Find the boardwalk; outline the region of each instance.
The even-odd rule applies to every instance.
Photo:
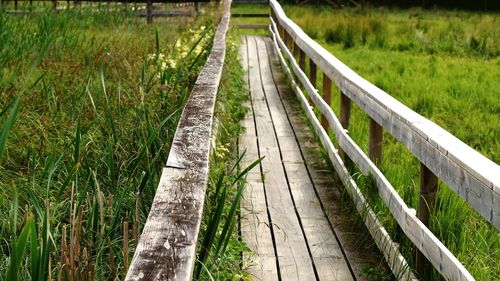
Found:
[[[250,97],[248,104],[250,111],[242,123],[246,130],[239,140],[239,153],[245,152],[244,167],[261,157],[266,158],[247,175],[247,186],[241,206],[240,234],[252,252],[244,255],[242,264],[255,280],[360,280],[391,279],[389,271],[399,280],[416,280],[413,269],[425,280],[432,267],[447,280],[475,280],[464,266],[429,229],[428,222],[432,212],[439,180],[447,185],[496,228],[500,228],[500,188],[500,167],[434,123],[415,112],[357,74],[307,35],[286,15],[277,1],[270,0],[271,11],[269,31],[271,37],[245,36],[240,45],[241,62],[245,69]],[[164,170],[147,220],[125,280],[192,280],[209,169],[209,158],[214,107],[225,55],[225,39],[230,17],[230,2],[224,2],[224,15],[217,28],[211,53],[193,88],[182,114]],[[379,168],[383,139],[387,133],[409,150],[420,162],[418,210],[406,203]],[[379,197],[398,225],[397,237],[391,237],[367,201],[356,180],[369,177],[378,191]],[[356,105],[369,117],[368,156],[348,134],[351,104]],[[414,265],[408,263],[400,250],[400,242],[410,241],[417,251]],[[340,89],[339,118],[331,108],[331,86]],[[318,73],[322,74],[322,96],[316,88]],[[345,166],[346,161],[360,170],[355,174]],[[334,134],[336,145],[331,141]]]
[[[359,275],[356,269],[360,267],[363,261],[345,232],[337,226],[343,222],[335,221],[339,213],[338,207],[332,206],[332,195],[337,189],[328,171],[318,169],[317,152],[319,148],[301,115],[300,109],[285,81],[268,37],[244,37],[240,50],[243,65],[247,70],[251,101],[249,105],[251,111],[243,121],[243,126],[247,128],[240,140],[240,151],[246,150],[246,165],[261,156],[266,156],[259,168],[249,173],[245,199],[241,207],[242,219],[241,226],[242,238],[255,253],[244,260],[255,280],[284,280],[356,280]]]

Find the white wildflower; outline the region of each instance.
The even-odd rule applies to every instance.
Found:
[[[148,54],[147,59],[148,61],[152,61],[156,60],[156,54]]]
[[[176,68],[176,61],[172,59],[168,59],[167,62],[170,66],[172,68]]]
[[[162,61],[160,67],[161,71],[166,71],[168,66],[166,62],[164,61]]]

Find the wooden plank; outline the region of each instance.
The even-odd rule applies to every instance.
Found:
[[[278,137],[278,140],[286,173],[293,198],[307,242],[319,280],[337,280],[336,277],[343,277],[339,280],[354,280],[338,243],[326,217],[322,210],[319,200],[315,193],[312,181],[309,176],[295,136],[291,137]],[[268,43],[263,40],[258,41],[259,49],[259,56],[261,59],[261,73],[264,86],[264,90],[269,106],[272,110],[270,112],[274,122],[280,119],[281,126],[285,126],[292,130],[291,126],[279,95],[274,80],[270,62],[271,58],[276,55],[267,48]],[[288,153],[291,149],[295,153]],[[335,267],[328,267],[334,263]],[[265,55],[266,59],[262,59]]]
[[[191,280],[195,259],[195,253],[208,178],[208,168],[213,116],[216,97],[224,62],[226,49],[225,38],[229,23],[230,1],[225,3],[223,17],[216,30],[213,47],[205,65],[201,71],[183,111],[174,137],[166,166],[163,170],[153,203],[125,280]],[[210,81],[206,82],[207,77],[211,77]]]
[[[292,88],[320,139],[322,144],[326,149],[334,167],[345,186],[354,203],[357,210],[364,217],[364,222],[378,247],[382,252],[392,271],[401,280],[416,280],[411,271],[406,261],[399,251],[397,243],[394,243],[384,228],[378,220],[354,181],[348,171],[326,133],[321,126],[313,110],[309,105],[301,90],[296,83],[291,72],[288,67],[287,63],[279,51],[280,46],[284,53],[290,58],[292,57],[291,53],[285,46],[283,42],[275,34],[276,26],[272,21],[270,30],[274,41],[273,45],[279,57],[284,70],[291,82]],[[298,66],[294,61],[290,61],[293,69],[298,70]],[[339,124],[335,129],[338,130],[342,127],[336,118],[328,122],[336,120]],[[318,95],[311,95],[314,100]],[[331,112],[331,108],[328,105],[327,109]],[[316,99],[316,104],[321,103]],[[332,113],[329,117],[335,116]],[[305,85],[307,89],[310,86]]]
[[[302,110],[295,97],[287,85],[277,82],[277,87],[284,104],[287,114],[290,119],[293,128],[301,151],[304,156],[304,160],[325,213],[333,229],[351,268],[357,280],[365,280],[366,278],[363,273],[365,269],[370,267],[375,268],[381,265],[380,261],[383,257],[380,252],[367,245],[372,243],[365,239],[366,230],[354,223],[357,218],[350,212],[344,209],[347,204],[340,191],[340,184],[335,178],[334,171],[330,171],[328,164],[319,155],[321,150],[302,113]],[[287,82],[280,75],[275,75],[275,80]],[[281,68],[277,59],[273,64],[273,67]],[[320,272],[323,266],[318,269],[318,275],[323,275]],[[367,242],[360,244],[360,238]]]
[[[279,23],[300,48],[325,72],[350,99],[356,103],[372,118],[403,144],[422,162],[460,196],[462,188],[475,189],[477,194],[484,194],[487,199],[494,202],[500,202],[500,176],[500,166],[496,164],[465,144],[445,130],[410,109],[383,91],[361,77],[304,33],[296,24],[287,17],[277,1],[271,0],[270,4],[275,13]],[[500,229],[500,204],[485,204],[480,200],[472,198],[463,197],[467,202],[498,229]],[[434,163],[426,163],[426,158],[435,161],[434,157],[440,151],[451,165],[442,166]],[[415,143],[426,142],[430,144],[427,150],[415,150]],[[449,175],[464,175],[460,181],[453,180],[457,178]],[[468,181],[464,180],[473,176],[475,180]],[[394,118],[386,118],[391,115]],[[471,187],[472,183],[477,184]]]
[[[373,175],[376,181],[380,196],[389,209],[404,232],[421,252],[426,256],[438,271],[446,277],[455,280],[475,280],[465,268],[456,258],[416,217],[416,212],[408,207],[377,167],[362,151],[352,139],[345,132],[329,106],[325,104],[317,92],[311,86],[306,79],[304,74],[297,65],[289,51],[281,41],[273,35],[288,58],[294,73],[304,85],[310,96],[320,111],[326,115],[340,145],[365,174],[369,174]],[[325,132],[320,126],[316,127],[315,123],[312,122],[316,129],[318,134],[325,138],[322,142],[326,147],[333,146]],[[342,179],[350,174],[343,175],[342,167],[338,167],[337,171]],[[293,85],[297,87],[297,93],[302,93],[291,77]],[[312,110],[308,105],[303,107],[307,112]],[[317,121],[314,114],[309,116],[312,121]],[[272,21],[273,32],[277,29]],[[413,225],[407,225],[410,221]]]
[[[320,280],[337,280],[333,277],[345,277],[341,280],[352,280],[354,279],[345,260],[344,256],[326,217],[322,210],[318,197],[316,195],[312,181],[309,176],[295,136],[289,137],[278,137],[278,141],[287,178],[294,202],[313,261]],[[257,42],[259,51],[262,78],[267,101],[270,109],[271,116],[276,126],[277,122],[290,130],[293,130],[288,118],[282,102],[279,96],[271,68],[270,59],[276,55],[268,45],[271,41],[260,38]],[[331,264],[336,264],[335,270],[326,267]],[[263,59],[264,56],[269,59]]]
[[[248,43],[249,51],[249,72],[251,92],[251,98],[254,109],[260,109],[254,113],[259,145],[260,157],[264,156],[266,157],[261,163],[267,200],[268,200],[268,210],[270,214],[273,234],[274,236],[280,271],[282,280],[306,280],[314,275],[312,264],[297,216],[295,215],[293,202],[288,191],[286,179],[281,162],[278,144],[273,127],[273,123],[267,105],[262,85],[259,62],[262,58],[259,57],[258,48],[254,37],[249,37]],[[295,260],[289,260],[288,257],[293,257]]]
[[[263,182],[260,169],[252,169],[247,176],[247,183],[240,206],[241,218],[241,235],[242,239],[253,252],[253,254],[243,256],[243,266],[251,275],[255,280],[278,280],[278,272],[274,250],[274,245],[270,229],[270,225],[267,213],[267,208]],[[242,167],[246,167],[259,157],[256,132],[252,107],[250,101],[245,104],[251,109],[242,122],[242,126],[245,127],[245,132],[241,135],[239,143],[239,149],[240,153],[245,152],[245,156],[241,163]],[[247,84],[247,89],[251,90],[248,81],[248,52],[245,38],[240,45],[240,53],[241,63],[245,72],[244,77]]]

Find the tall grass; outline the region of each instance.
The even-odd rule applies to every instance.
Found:
[[[468,12],[374,9],[363,10],[343,9],[338,10],[309,8],[286,7],[291,18],[328,50],[361,75],[417,112],[435,122],[496,163],[500,163],[500,128],[497,124],[500,100],[499,36],[498,15],[485,13],[477,14]],[[500,256],[500,237],[497,230],[448,187],[440,181],[435,210],[431,219],[430,229],[463,264],[477,280],[495,280],[500,278],[498,263]],[[419,194],[419,161],[389,134],[385,133],[381,169],[407,204],[416,210]],[[392,237],[401,245],[401,250],[410,264],[414,264],[415,253],[412,243],[408,240],[366,178],[359,176],[357,180]],[[368,116],[358,107],[353,105],[349,134],[364,151],[368,151]],[[332,109],[339,114],[339,90],[334,88]],[[442,279],[435,270],[432,274],[432,280]],[[320,89],[322,75],[318,75]]]
[[[57,13],[39,13],[26,16],[13,16],[0,12],[0,97],[2,130],[0,134],[0,242],[0,280],[108,280],[123,277],[154,195],[157,184],[182,107],[211,46],[213,27],[210,20],[202,18],[173,25],[169,24],[146,25],[142,20],[128,17],[120,13],[100,12],[81,9]]]
[[[340,43],[347,49],[357,46],[365,46],[395,51],[406,51],[422,53],[440,53],[464,56],[493,57],[500,56],[498,22],[498,15],[494,13],[486,13],[476,14],[471,12],[455,11],[426,11],[418,9],[406,10],[400,10],[379,8],[375,9],[333,9],[329,7],[307,8],[289,6],[285,8],[290,16],[314,39],[322,39],[331,44]]]

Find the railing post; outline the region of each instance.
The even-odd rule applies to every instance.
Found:
[[[430,215],[434,207],[435,201],[436,196],[438,188],[438,177],[431,171],[422,163],[420,163],[420,180],[419,203],[417,212],[417,216],[424,225],[428,227],[430,220]],[[425,256],[416,248],[416,257],[415,266],[421,280],[429,280],[432,266]]]
[[[351,100],[342,92],[340,92],[340,105],[339,114],[340,120],[339,120],[343,128],[347,130],[349,126],[350,117],[351,111]],[[346,164],[347,164],[347,159],[343,150],[339,148],[339,154]]]
[[[376,121],[371,118],[370,117],[369,134],[369,152],[368,150],[370,160],[372,160],[373,161],[375,165],[379,165],[382,159],[382,154],[383,132],[383,128]]]
[[[325,102],[330,106],[331,102],[331,88],[332,84],[330,79],[324,72],[323,74],[323,88],[322,86],[323,93],[322,97]],[[322,115],[321,119],[321,123],[324,129],[328,132],[329,126],[328,121],[324,115]]]
[[[152,2],[154,1],[150,0],[147,0],[147,5],[146,9],[147,15],[147,22],[148,24],[152,24],[153,23],[152,8]]]
[[[309,59],[309,79],[311,83],[314,88],[317,88],[317,67],[313,60],[310,57]]]
[[[299,57],[300,49],[296,43],[295,40],[294,42],[292,38],[293,50],[293,55],[295,59],[298,59]]]
[[[301,49],[296,45],[295,46],[297,47],[299,55],[299,66],[301,70],[305,73],[306,69],[305,70],[306,63],[305,54],[303,50]]]
[[[53,4],[53,10],[56,11],[57,9],[57,0],[52,0]]]
[[[288,31],[287,33],[284,29],[283,36],[283,40],[285,44],[288,48],[289,49],[291,48],[289,42],[289,38]]]
[[[317,80],[316,77],[317,72],[316,65],[310,57],[309,59],[309,81],[311,81],[312,86],[316,89]],[[309,104],[313,104],[313,102],[310,96],[308,94],[308,98]]]

